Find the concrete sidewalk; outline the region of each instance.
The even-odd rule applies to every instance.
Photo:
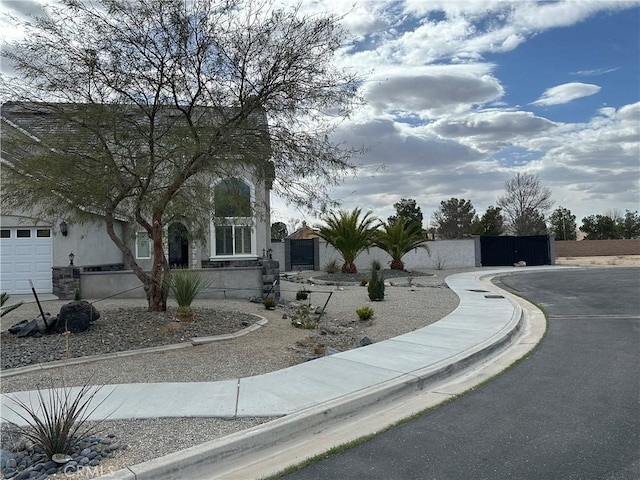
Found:
[[[236,436],[220,450],[221,442],[196,450],[191,460],[194,465],[212,456],[221,461],[240,449],[257,448],[266,439],[286,438],[290,433],[306,426],[312,427],[331,418],[337,418],[374,404],[394,399],[458,372],[507,346],[518,334],[523,324],[522,308],[496,287],[480,278],[507,273],[520,273],[561,267],[526,267],[522,268],[500,268],[462,273],[447,277],[446,282],[460,298],[460,305],[452,313],[434,324],[389,340],[322,358],[263,375],[217,382],[201,383],[168,383],[107,385],[99,392],[93,403],[98,406],[90,418],[95,420],[167,417],[286,417],[280,420],[266,424],[243,436]],[[170,478],[174,468],[185,468],[185,464],[170,457],[165,463],[162,458],[146,462],[136,472],[136,466],[126,469],[119,478]],[[13,398],[28,402],[36,399],[37,392],[12,392],[2,396],[2,414],[5,419],[18,422],[19,418],[6,408]]]

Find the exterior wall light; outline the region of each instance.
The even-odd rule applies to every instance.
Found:
[[[75,256],[72,251],[68,256],[69,260],[69,265],[72,266],[74,265],[74,260]]]
[[[60,231],[61,232],[63,236],[67,236],[68,232],[68,227],[67,223],[63,220],[59,225]]]

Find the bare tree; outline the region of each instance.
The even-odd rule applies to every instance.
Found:
[[[2,98],[58,120],[58,129],[40,131],[37,139],[16,124],[7,129],[12,141],[3,139],[3,202],[5,207],[38,208],[44,218],[70,218],[79,221],[93,213],[105,218],[108,233],[146,289],[150,310],[166,309],[166,291],[161,280],[168,267],[163,245],[163,230],[172,218],[188,211],[194,232],[204,232],[212,215],[211,179],[234,176],[247,169],[295,205],[310,208],[331,204],[327,191],[352,169],[350,158],[357,152],[331,142],[331,130],[357,106],[359,78],[333,65],[334,54],[342,45],[346,36],[335,15],[302,16],[297,8],[275,8],[272,2],[229,0],[90,0],[60,0],[60,6],[46,6],[46,16],[27,21],[12,19],[25,33],[25,39],[5,46],[1,55],[14,73],[2,77]],[[139,225],[153,240],[153,270],[149,274],[140,268],[125,239],[113,228],[118,219]]]
[[[538,176],[534,174],[526,174],[517,173],[514,177],[507,181],[505,185],[506,195],[498,198],[497,206],[501,208],[509,233],[519,236],[542,234],[546,233],[546,227],[544,216],[553,204],[550,189],[541,186]]]

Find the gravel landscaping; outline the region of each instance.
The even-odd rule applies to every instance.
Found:
[[[66,337],[58,334],[47,334],[35,337],[20,338],[4,330],[1,334],[1,365],[3,370],[38,363],[43,363],[71,358],[125,351],[184,342],[191,338],[219,335],[237,332],[259,320],[255,315],[219,309],[201,307],[196,310],[196,320],[188,322],[179,322],[174,319],[173,309],[163,312],[151,312],[143,307],[121,308],[99,310],[100,318],[94,322],[89,330]]]
[[[81,385],[87,381],[95,384],[112,383],[215,381],[261,374],[300,363],[329,347],[347,349],[365,336],[377,342],[423,327],[444,317],[458,306],[458,297],[443,283],[446,276],[466,270],[426,271],[408,276],[406,272],[385,274],[388,284],[384,302],[369,302],[366,288],[358,284],[363,273],[348,277],[338,274],[299,279],[302,283],[283,281],[281,287],[283,302],[274,310],[265,310],[262,305],[243,300],[215,300],[194,302],[194,308],[198,318],[190,325],[174,323],[171,314],[147,312],[142,301],[112,301],[95,303],[102,316],[89,331],[69,336],[70,351],[85,355],[90,351],[139,348],[163,341],[171,343],[193,336],[215,335],[244,328],[243,322],[257,314],[268,319],[267,325],[238,338],[175,350],[104,360],[2,378],[2,392],[28,390],[52,384]],[[266,422],[268,418],[226,420],[211,418],[168,418],[103,422],[101,435],[115,435],[124,447],[100,462],[100,471],[104,474]],[[314,309],[326,304],[326,310],[318,329],[306,330],[292,326],[291,315],[301,303]],[[28,341],[58,342],[42,348],[32,346],[32,351],[51,350],[50,356],[63,354],[64,337],[54,335],[50,338],[33,338]],[[24,305],[10,314],[10,321],[2,320],[3,331],[12,324],[37,312],[33,305]],[[375,312],[372,320],[361,322],[355,313],[356,307],[371,306]],[[295,302],[296,292],[303,288],[312,292],[308,301]],[[84,469],[68,478],[90,478],[96,474]],[[54,315],[62,302],[55,302],[46,308]],[[14,341],[2,332],[3,349]]]

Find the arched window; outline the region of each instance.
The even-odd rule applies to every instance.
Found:
[[[243,179],[231,178],[220,181],[214,188],[214,205],[213,248],[212,255],[217,257],[222,256],[240,256],[253,255],[253,241],[252,214],[251,210],[252,196],[251,187]]]

